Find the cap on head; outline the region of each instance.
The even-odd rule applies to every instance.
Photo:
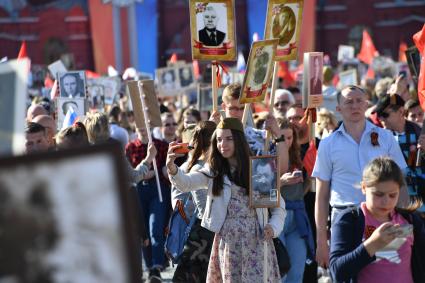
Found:
[[[404,107],[405,101],[397,94],[388,95],[390,94],[380,97],[376,105],[376,107],[373,113],[377,113],[379,114],[383,113],[385,109],[389,106],[397,106]]]
[[[217,129],[224,129],[235,130],[244,133],[244,131],[242,123],[239,119],[235,118],[226,118],[219,122],[218,126],[217,124]]]

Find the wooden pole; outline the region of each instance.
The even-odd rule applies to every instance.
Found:
[[[275,93],[276,87],[277,89],[278,79],[278,72],[279,62],[275,60],[274,65],[273,74],[271,90],[269,104],[269,115],[273,115],[273,108]],[[264,154],[266,154],[269,150],[269,146],[271,137],[271,133],[272,132],[268,131],[266,133],[266,138],[264,146]]]
[[[217,83],[217,79],[216,75],[218,66],[217,65],[215,61],[213,61],[212,64],[212,86],[212,92],[213,108],[213,112],[219,111],[218,110],[218,92]]]
[[[263,282],[266,283],[268,282],[268,260],[267,255],[268,257],[267,249],[268,251],[268,245],[266,240],[264,240],[264,251],[263,270]],[[264,220],[264,225],[262,226],[266,227],[265,226],[268,222],[268,209],[264,209],[265,213]]]
[[[244,106],[244,110],[242,118],[242,123],[245,128],[246,124],[248,117],[250,109],[251,104],[250,103],[246,103]]]
[[[138,86],[140,98],[141,101],[144,118],[145,124],[147,131],[148,139],[149,143],[152,143],[152,136],[150,126],[149,117],[147,111],[147,106],[145,100],[145,96],[143,90],[143,83],[139,81]],[[156,159],[154,158],[152,162],[155,174],[157,185],[157,189],[159,197],[159,201],[162,203],[163,201],[160,183],[159,179],[158,168],[157,169]]]

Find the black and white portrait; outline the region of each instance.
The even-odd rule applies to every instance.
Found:
[[[250,203],[252,207],[276,207],[279,203],[279,186],[278,184],[279,180],[278,173],[277,156],[262,156],[260,157],[250,157]]]
[[[62,128],[63,122],[68,111],[72,110],[72,111],[76,113],[77,117],[79,117],[79,120],[82,120],[85,115],[85,99],[83,98],[65,98],[59,97],[57,100],[57,115],[58,129]]]
[[[194,83],[194,81],[193,66],[190,64],[186,64],[188,65],[184,65],[178,68],[178,72],[180,81],[180,87],[183,88],[191,87]]]
[[[310,65],[309,73],[310,77],[309,90],[309,94],[314,95],[318,95],[322,94],[322,86],[323,58],[320,56],[312,56],[309,63]]]
[[[60,89],[60,96],[63,97],[73,98],[77,97],[84,98],[85,96],[86,86],[85,75],[84,71],[75,71],[77,72],[58,73],[58,77]]]
[[[127,206],[124,189],[125,185],[124,173],[120,164],[119,147],[104,146],[100,149],[94,147],[80,150],[79,152],[53,152],[31,157],[25,156],[0,160],[0,225],[0,250],[3,254],[0,258],[0,282],[137,282],[132,254],[136,255],[137,244],[130,234],[130,224],[125,218]]]
[[[221,3],[212,3],[210,2],[202,9],[203,11],[197,14],[198,41],[207,46],[218,46],[222,45],[226,38],[227,28],[227,10],[225,6]],[[203,2],[198,4],[204,4]]]

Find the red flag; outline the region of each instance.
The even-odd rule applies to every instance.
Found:
[[[99,78],[100,76],[99,74],[89,70],[85,70],[86,79],[87,78]]]
[[[23,41],[21,45],[19,53],[17,59],[22,59],[28,57],[27,53],[26,42],[27,41]]]
[[[401,41],[399,47],[399,61],[402,62],[407,62],[407,60],[405,52],[407,49],[408,48],[406,43],[403,41]]]
[[[198,79],[200,74],[200,71],[199,64],[198,60],[193,60],[192,65],[193,65],[194,75],[196,79]]]
[[[378,51],[376,49],[372,40],[370,36],[366,30],[363,30],[363,36],[361,48],[360,52],[357,56],[358,59],[369,65],[372,63],[373,58],[379,55]]]
[[[425,23],[422,29],[422,30],[418,32],[413,36],[413,40],[415,44],[418,49],[421,56],[421,64],[420,71],[418,79],[418,96],[421,107],[425,112]]]
[[[317,154],[317,151],[316,146],[314,140],[311,140],[309,144],[309,147],[304,157],[303,162],[304,168],[306,169],[308,176],[311,176],[315,163]]]
[[[370,79],[374,79],[375,77],[375,73],[373,69],[374,68],[369,67],[366,74],[366,78]]]
[[[51,100],[55,99],[57,97],[58,93],[58,87],[57,80],[55,80],[52,87],[50,92],[50,96]]]
[[[172,63],[176,63],[178,59],[176,52],[175,54],[174,52],[170,58],[170,62]]]

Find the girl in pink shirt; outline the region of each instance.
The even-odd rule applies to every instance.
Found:
[[[423,256],[425,251],[425,231],[423,220],[417,215],[411,212],[422,204],[416,203],[406,210],[396,209],[400,190],[405,184],[404,177],[400,169],[394,161],[389,158],[380,157],[368,164],[364,170],[361,187],[366,199],[359,208],[349,209],[338,217],[332,228],[330,263],[331,273],[335,282],[390,283],[402,283],[425,282],[425,268]],[[406,228],[413,223],[413,231]]]

